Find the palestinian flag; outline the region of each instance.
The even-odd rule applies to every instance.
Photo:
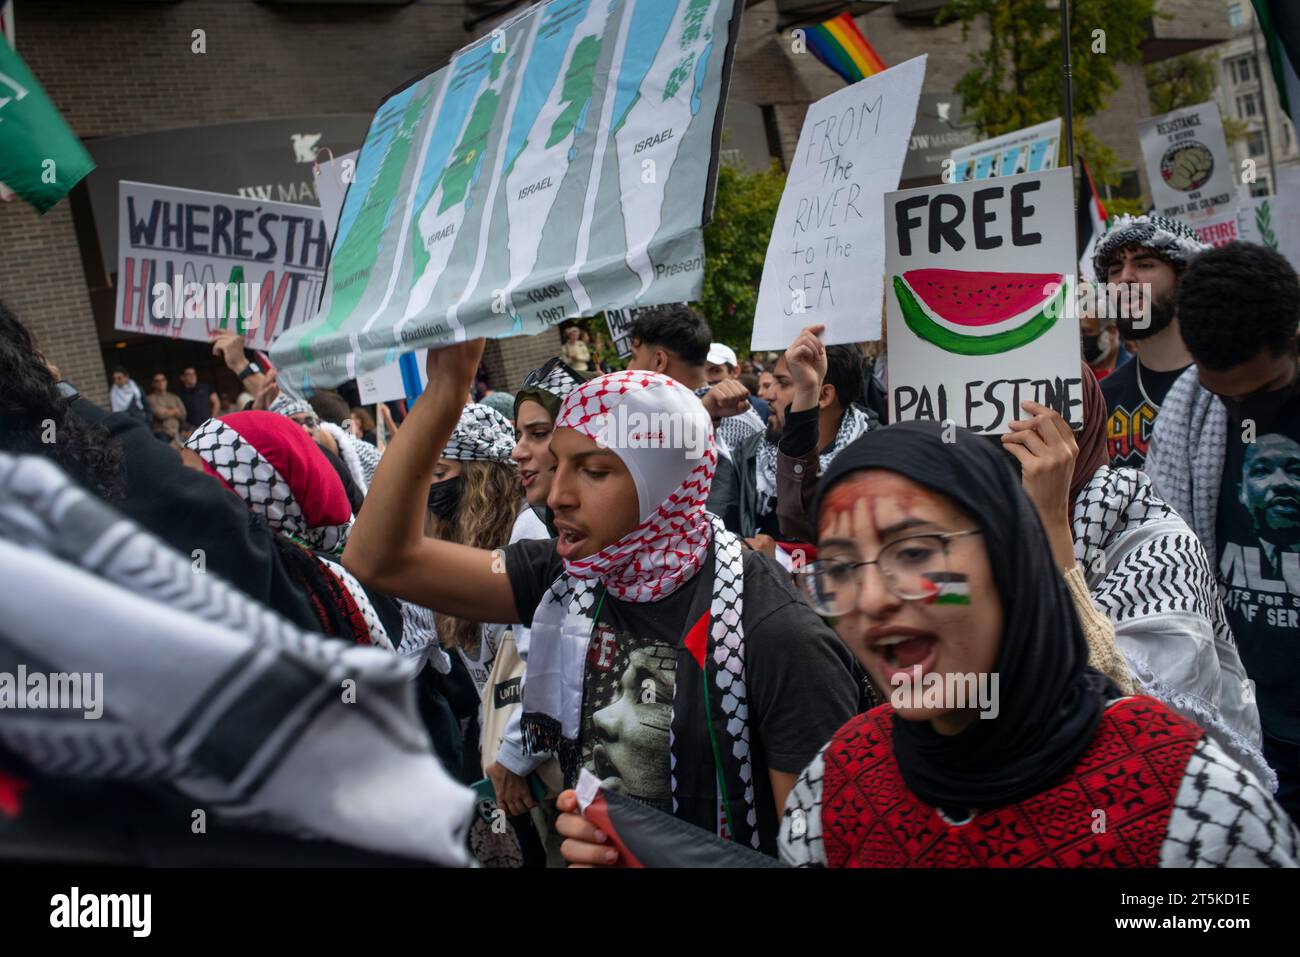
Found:
[[[91,158],[21,58],[6,42],[0,42],[0,180],[40,212],[44,212],[56,203],[96,166]]]
[[[922,576],[933,590],[925,600],[930,604],[954,604],[965,605],[970,603],[968,578],[965,574],[946,572],[926,572]]]
[[[735,843],[724,840],[686,822],[620,794],[603,789],[598,778],[584,769],[580,774],[576,792],[582,816],[602,830],[619,853],[618,867],[635,868],[778,868],[784,866],[777,860]]]
[[[1263,33],[1281,107],[1290,117],[1294,125],[1300,126],[1300,80],[1296,79],[1300,71],[1300,6],[1293,0],[1252,0],[1254,9]]]
[[[1109,215],[1096,191],[1089,169],[1081,154],[1078,159],[1083,172],[1079,200],[1076,213],[1077,247],[1080,251],[1079,272],[1080,279],[1088,282],[1105,281],[1105,277],[1093,276],[1092,261],[1095,243],[1104,231]]]

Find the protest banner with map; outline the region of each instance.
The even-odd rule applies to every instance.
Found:
[[[890,422],[925,420],[947,422],[985,434],[1007,433],[1010,420],[1025,418],[1019,402],[1030,399],[1057,410],[1073,428],[1080,428],[1083,402],[1079,331],[1072,301],[1076,252],[1073,230],[1059,227],[1073,221],[1073,170],[1064,168],[1036,174],[894,192],[885,197]]]
[[[1211,101],[1170,112],[1138,123],[1139,142],[1146,163],[1154,207],[1161,215],[1183,219],[1195,227],[1195,220],[1230,219],[1235,217],[1237,194],[1233,163],[1227,147],[1218,105]]]
[[[323,302],[313,323],[282,336],[271,352],[289,391],[333,385],[383,365],[405,351],[479,336],[500,337],[535,334],[572,316],[593,315],[607,308],[691,300],[702,291],[704,256],[702,227],[711,210],[725,90],[738,21],[736,0],[552,0],[528,8],[454,56],[448,66],[418,79],[383,101],[367,133],[337,227]]]
[[[1061,118],[1056,119],[955,149],[951,153],[951,182],[965,182],[1012,175],[1039,172],[1056,167],[1062,128]]]
[[[217,332],[243,330],[248,347],[265,350],[285,329],[303,325],[314,315],[325,273],[329,242],[321,211],[316,207],[125,181],[119,184],[118,250],[115,329],[206,342]]]
[[[822,339],[827,345],[878,339],[880,324],[881,277],[884,265],[883,224],[880,213],[884,194],[898,187],[925,73],[926,57],[921,56],[860,81],[814,103],[807,112],[770,237],[753,324],[751,349],[783,351],[806,325],[825,324]]]

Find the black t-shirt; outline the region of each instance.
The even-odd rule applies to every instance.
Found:
[[[1139,357],[1117,368],[1099,383],[1107,406],[1107,434],[1110,465],[1115,468],[1126,467],[1140,470],[1145,460],[1157,412],[1169,390],[1186,368],[1157,372],[1142,366]],[[1138,380],[1140,371],[1141,387]]]
[[[748,549],[745,553],[743,622],[753,769],[760,839],[764,846],[772,846],[779,821],[767,770],[800,773],[839,727],[858,711],[859,696],[851,656],[837,637],[795,591],[786,572],[768,557]],[[688,630],[697,588],[712,588],[713,553],[711,549],[702,573],[670,595],[654,603],[623,602],[605,596],[588,646],[579,741],[582,764],[609,787],[670,812],[669,739],[677,648]],[[553,540],[524,540],[505,548],[506,569],[514,592],[519,620],[529,627],[538,602],[563,570]]]
[[[1300,746],[1300,395],[1293,397],[1271,423],[1274,430],[1254,436],[1254,443],[1243,442],[1243,427],[1230,419],[1216,524],[1218,576],[1226,613],[1248,675],[1254,682],[1263,729],[1272,737]]]
[[[212,387],[206,383],[200,382],[192,389],[181,387],[176,391],[186,410],[186,418],[189,424],[196,429],[211,417],[211,401]]]

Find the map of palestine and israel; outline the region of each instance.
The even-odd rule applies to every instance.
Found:
[[[552,0],[529,8],[456,54],[446,67],[416,80],[384,101],[371,123],[337,225],[321,307],[310,322],[284,331],[271,350],[283,386],[296,393],[333,385],[378,368],[417,348],[470,338],[532,335],[573,316],[595,314],[603,309],[698,299],[702,288],[704,255],[701,225],[707,221],[738,0]]]

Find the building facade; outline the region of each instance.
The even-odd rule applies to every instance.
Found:
[[[256,163],[233,124],[280,120],[282,144],[265,172],[206,171],[230,192],[276,186],[270,197],[315,202],[301,145],[327,146],[330,156],[357,147],[344,119],[368,116],[387,93],[417,74],[441,67],[455,50],[483,34],[520,4],[458,0],[172,0],[17,0],[17,49],[91,153],[124,152],[126,165],[147,182],[211,189],[195,180],[198,165],[177,144],[207,135],[213,155],[229,155],[231,165]],[[190,364],[228,393],[238,386],[214,365],[205,345],[116,332],[113,327],[114,269],[102,253],[89,180],[42,217],[21,202],[0,203],[0,297],[33,329],[45,353],[91,398],[105,400],[108,369],[122,363],[140,382],[159,369],[171,376]],[[772,156],[786,162],[793,153],[808,104],[843,87],[841,79],[806,52],[800,52],[789,28],[848,9],[888,65],[928,53],[925,93],[949,95],[985,38],[978,23],[967,37],[958,22],[935,26],[938,0],[854,3],[748,0],[735,55],[723,145],[725,159],[756,167]],[[1107,109],[1088,121],[1146,190],[1134,123],[1150,113],[1141,66],[1120,66],[1124,84]],[[1159,56],[1227,37],[1222,0],[1169,0],[1164,5],[1177,19],[1151,25]],[[514,389],[525,372],[559,350],[559,334],[553,331],[535,337],[489,343],[485,362],[494,387]],[[333,143],[309,138],[333,117],[341,122]],[[145,139],[141,135],[175,130],[176,139]],[[121,176],[105,165],[90,177]],[[1211,36],[1210,20],[1218,23],[1224,36]]]

